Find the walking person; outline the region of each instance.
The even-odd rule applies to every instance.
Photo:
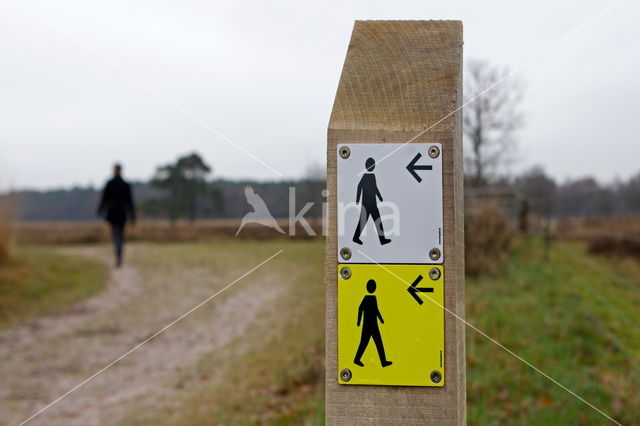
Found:
[[[377,201],[379,199],[381,203],[383,200],[376,182],[376,178],[374,173],[372,173],[375,168],[375,160],[372,158],[368,158],[365,163],[365,167],[369,173],[364,173],[357,187],[356,205],[362,198],[362,202],[359,220],[353,237],[353,241],[358,244],[362,245],[363,243],[360,238],[362,232],[370,216],[373,218],[381,246],[387,244],[392,241],[385,236]]]
[[[98,215],[103,217],[110,223],[115,253],[115,261],[116,267],[121,266],[123,252],[125,229],[125,224],[129,219],[133,225],[136,219],[132,193],[130,185],[122,177],[122,166],[116,163],[113,168],[113,178],[108,181],[102,192],[101,200],[98,209]]]
[[[370,340],[374,341],[382,367],[392,366],[392,362],[386,359],[384,346],[378,324],[378,319],[382,325],[384,322],[377,303],[377,298],[373,294],[376,289],[376,283],[374,279],[369,279],[365,287],[370,295],[365,295],[358,309],[358,314],[357,325],[359,328],[362,321],[362,329],[360,342],[354,360],[354,364],[363,367],[364,365],[361,360]]]

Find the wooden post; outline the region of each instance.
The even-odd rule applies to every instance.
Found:
[[[328,228],[325,257],[326,311],[326,424],[416,424],[457,425],[466,423],[465,324],[450,313],[444,313],[446,380],[444,387],[376,386],[345,385],[338,382],[337,311],[338,260],[337,233],[337,149],[339,144],[401,142],[442,144],[442,155],[444,274],[444,307],[464,319],[464,276],[462,110],[458,110],[462,99],[462,24],[458,21],[357,21],[354,27],[332,112],[328,130],[327,165],[328,191]],[[422,131],[435,124],[433,128],[417,137]]]

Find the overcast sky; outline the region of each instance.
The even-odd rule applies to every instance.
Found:
[[[215,177],[277,179],[270,167],[286,177],[301,177],[309,165],[324,163],[327,124],[353,23],[357,19],[460,19],[464,22],[465,58],[485,59],[496,65],[516,69],[613,4],[616,0],[515,2],[511,1],[325,1],[321,2],[159,1],[66,1],[0,0],[0,188],[45,188],[103,183],[114,161],[122,161],[129,179],[148,179],[157,165],[173,160],[177,155],[197,150],[213,167]],[[521,70],[520,77],[527,82],[524,103],[528,121],[521,135],[520,159],[515,172],[539,163],[560,180],[592,175],[607,183],[617,177],[623,179],[640,172],[637,99],[640,94],[640,3],[626,0]],[[221,133],[269,166],[268,168],[221,137]]]

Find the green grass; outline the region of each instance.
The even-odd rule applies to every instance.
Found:
[[[637,262],[590,257],[580,245],[560,243],[552,248],[549,260],[544,260],[542,246],[538,240],[516,242],[509,260],[496,275],[467,280],[466,299],[468,321],[594,405],[624,424],[638,424],[640,420],[640,400],[637,389],[640,384],[640,329],[638,325],[640,318],[640,282]],[[468,424],[603,424],[608,422],[605,417],[471,329],[467,327],[467,368]]]
[[[541,242],[517,240],[508,259],[494,274],[467,280],[466,303],[468,321],[623,424],[640,424],[640,326],[640,263],[627,259],[605,259],[588,255],[580,244],[557,243],[551,250],[549,260],[544,260]],[[322,424],[324,416],[324,320],[323,241],[267,241],[155,246],[147,264],[140,259],[142,269],[153,267],[171,268],[183,264],[193,268],[206,266],[216,270],[235,270],[252,259],[257,263],[280,248],[286,249],[268,268],[287,289],[254,328],[222,349],[206,355],[174,384],[167,401],[159,401],[152,407],[136,407],[122,423],[127,425],[148,424],[162,425],[239,424]],[[473,425],[496,424],[608,424],[606,418],[472,329],[467,327],[467,368],[468,422]]]
[[[40,315],[55,313],[69,305],[96,293],[103,289],[107,276],[107,268],[99,262],[83,258],[61,254],[46,248],[18,248],[14,257],[0,266],[0,328],[20,323]]]

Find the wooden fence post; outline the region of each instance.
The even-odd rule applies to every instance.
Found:
[[[352,33],[329,124],[327,153],[328,219],[325,260],[326,312],[326,424],[413,424],[458,425],[466,423],[465,324],[456,317],[464,318],[464,248],[462,112],[459,108],[462,101],[462,24],[458,21],[357,21]],[[438,262],[426,258],[422,267],[438,266],[443,273],[444,329],[444,381],[437,387],[438,377],[425,385],[406,386],[413,378],[388,385],[352,384],[350,376],[361,377],[363,369],[355,365],[342,377],[338,358],[339,326],[338,297],[339,273],[347,263],[355,273],[357,267],[350,255],[341,257],[338,242],[339,161],[349,155],[338,151],[343,145],[358,148],[358,144],[396,144],[400,146],[407,142],[415,149],[426,144],[434,144],[441,149],[441,224],[439,229],[443,253]],[[415,170],[397,170],[404,180],[428,176],[430,166],[414,166],[429,163],[429,155],[422,156],[412,163]],[[427,300],[429,293],[417,294],[401,290],[402,303],[414,303],[420,298]],[[394,195],[410,189],[404,185],[382,191],[385,201],[393,201]],[[389,340],[393,319],[385,317],[385,323],[380,325],[383,339]],[[401,367],[401,361],[391,350],[386,353],[394,364],[386,369],[375,370],[386,372]],[[384,289],[379,282],[378,303],[383,316],[391,309],[380,294]],[[385,163],[377,159],[376,173],[384,173]],[[368,231],[377,244],[374,225],[367,222]],[[403,239],[391,237],[391,246],[400,244]],[[351,239],[354,230],[346,229],[347,239]],[[354,253],[364,246],[352,246]],[[423,310],[429,303],[419,301]],[[408,212],[402,211],[404,221]],[[383,183],[378,175],[378,186]],[[440,350],[440,366],[443,357]]]

